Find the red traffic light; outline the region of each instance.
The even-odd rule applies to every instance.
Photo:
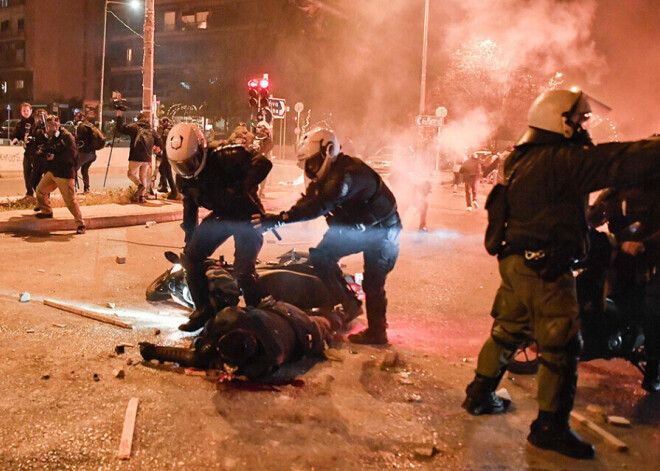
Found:
[[[259,80],[259,87],[263,89],[267,89],[269,86],[269,81],[267,78],[263,78]]]
[[[257,80],[256,79],[252,79],[248,81],[248,87],[252,89],[257,88],[258,84],[259,84]]]

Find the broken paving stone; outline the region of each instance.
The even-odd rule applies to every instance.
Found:
[[[423,446],[415,447],[414,452],[416,456],[426,458],[434,456],[439,450],[433,445],[425,445]]]
[[[55,327],[62,328],[66,328],[66,325],[64,324],[53,323],[52,325]]]
[[[31,297],[29,292],[25,292],[21,294],[20,293],[19,302],[26,303],[30,301]]]
[[[133,361],[131,358],[129,358],[126,360],[126,364],[129,366],[133,365],[134,362]]]
[[[94,373],[93,376],[93,380],[97,382],[100,381],[100,378],[98,374],[96,373]]]
[[[125,264],[126,262],[126,257],[123,257],[117,256],[115,260],[117,264]]]
[[[113,370],[113,376],[118,379],[124,379],[125,377],[125,370],[120,368],[116,368],[118,369]]]
[[[421,403],[422,399],[420,395],[416,393],[408,393],[404,395],[405,400],[408,402]]]
[[[50,375],[49,374],[46,374],[42,375],[41,379],[43,380],[47,380],[50,379]]]
[[[161,330],[157,328],[155,328],[153,332],[153,335],[157,335],[156,336],[161,334]]]
[[[114,309],[116,308],[116,304],[114,303],[108,302],[106,305],[106,307],[110,309]]]
[[[398,353],[395,351],[391,350],[386,352],[380,366],[382,371],[383,370],[389,368],[391,368],[395,366],[398,360]]]
[[[343,360],[340,353],[337,349],[331,348],[324,350],[324,354],[326,359],[331,361],[342,362]]]
[[[607,420],[606,418],[607,423],[617,426],[622,427],[631,427],[631,422],[627,419],[623,417],[619,416],[607,416]]]
[[[496,396],[497,396],[503,400],[512,401],[511,397],[507,389],[505,388],[501,388],[495,392]]]
[[[414,382],[410,379],[406,377],[404,378],[400,378],[399,383],[402,385],[414,385]]]
[[[37,271],[40,273],[44,273],[47,271],[44,269],[38,269]]]
[[[26,333],[31,334],[35,333],[35,330],[33,329],[28,329],[26,332]]]
[[[124,345],[117,345],[115,348],[115,353],[118,354],[123,354],[125,352],[125,348]]]

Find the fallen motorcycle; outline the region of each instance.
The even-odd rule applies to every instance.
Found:
[[[644,337],[639,316],[634,313],[623,310],[611,299],[607,298],[606,290],[612,252],[609,240],[606,234],[593,230],[590,234],[590,249],[588,257],[574,266],[573,270],[576,280],[576,286],[580,311],[582,337],[584,345],[579,357],[579,361],[588,361],[596,359],[605,359],[622,358],[628,361],[644,374],[647,361],[644,345]],[[516,352],[509,364],[508,370],[515,374],[535,374],[538,368],[538,347],[534,339],[530,338],[524,342]]]
[[[304,310],[316,308],[323,308],[331,310],[342,302],[331,294],[323,282],[316,274],[309,260],[309,254],[293,249],[281,255],[276,261],[257,263],[256,268],[260,287],[263,293],[276,299],[290,303]],[[192,310],[195,306],[185,279],[185,272],[176,253],[169,251],[164,255],[173,265],[150,284],[146,291],[146,299],[151,302],[165,302],[172,301]],[[233,265],[228,263],[222,256],[218,259],[206,259],[206,274],[209,281],[209,293],[212,303],[218,311],[224,307],[237,304],[240,292],[233,276]],[[354,276],[344,273],[344,279],[348,287],[360,300],[364,299],[359,273]]]

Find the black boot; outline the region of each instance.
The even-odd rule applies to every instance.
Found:
[[[352,343],[358,344],[379,345],[384,345],[388,343],[387,332],[386,311],[387,299],[371,299],[367,298],[367,312],[368,328],[360,332],[348,336],[348,340]],[[348,312],[347,319],[349,319]]]
[[[489,378],[476,373],[475,379],[466,387],[466,398],[462,405],[463,408],[473,415],[492,414],[498,414],[506,412],[510,405],[511,401],[499,397],[494,393],[504,373],[503,371],[498,377]]]
[[[191,296],[195,305],[195,310],[190,314],[188,322],[179,326],[179,330],[189,332],[193,332],[202,328],[208,320],[214,316],[213,310],[209,304],[209,290],[203,262],[197,263],[191,261],[185,253],[181,257],[181,264],[186,272],[186,279]]]
[[[531,425],[531,431],[527,438],[528,442],[539,448],[555,451],[572,458],[581,459],[593,459],[595,454],[594,446],[585,441],[574,431],[570,428],[567,415],[565,414],[540,411],[538,417]]]
[[[644,377],[642,384],[642,388],[650,393],[655,393],[660,392],[660,362],[656,359],[651,359],[647,361]]]

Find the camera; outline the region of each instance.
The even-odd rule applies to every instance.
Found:
[[[117,91],[113,91],[112,96],[112,102],[114,109],[118,110],[119,111],[126,111],[128,110],[127,101],[121,97],[121,93]]]

